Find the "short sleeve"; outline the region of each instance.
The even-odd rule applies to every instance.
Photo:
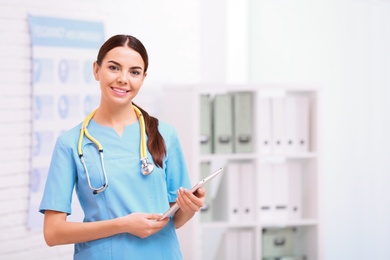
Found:
[[[76,168],[70,147],[65,144],[65,142],[60,138],[56,141],[47,177],[43,196],[39,210],[42,214],[46,210],[52,210],[62,212],[66,212],[67,214],[71,214],[71,208],[72,196],[76,178]]]

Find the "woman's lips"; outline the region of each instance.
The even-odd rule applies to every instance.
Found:
[[[130,90],[123,89],[112,87],[111,88],[111,89],[118,93],[124,94],[130,92]]]

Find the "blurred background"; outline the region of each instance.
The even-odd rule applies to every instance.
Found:
[[[10,1],[0,0],[0,120],[1,126],[0,149],[0,259],[72,259],[73,246],[47,247],[40,230],[32,230],[26,227],[29,203],[32,130],[31,42],[28,26],[28,14],[75,19],[101,21],[104,25],[106,38],[117,33],[134,35],[144,43],[150,56],[150,69],[141,94],[145,104],[158,116],[162,86],[173,84],[258,84],[308,86],[318,86],[322,91],[323,97],[321,118],[322,172],[320,187],[320,200],[323,258],[327,260],[352,259],[390,260],[388,245],[390,238],[390,87],[390,2],[385,0],[217,0],[213,1],[199,0],[147,0],[143,1],[105,0],[59,0],[55,2],[44,0],[27,1],[19,0]]]

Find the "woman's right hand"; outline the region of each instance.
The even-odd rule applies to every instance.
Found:
[[[80,243],[107,237],[126,232],[141,238],[145,238],[161,230],[168,222],[169,218],[158,221],[162,215],[160,214],[135,213],[115,219],[91,222],[67,222],[67,213],[48,210],[45,211],[44,226],[44,236],[46,243],[50,246],[65,244]]]
[[[126,216],[120,217],[121,224],[124,229],[124,231],[138,237],[143,238],[149,237],[149,236],[154,234],[163,228],[168,222],[170,218],[166,218],[163,220],[159,220],[162,215],[160,214],[136,213],[133,213]]]

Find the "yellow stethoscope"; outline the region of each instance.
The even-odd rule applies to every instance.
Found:
[[[104,164],[103,148],[99,141],[90,135],[87,128],[89,123],[96,112],[96,109],[87,116],[83,122],[80,130],[80,134],[78,144],[78,151],[79,157],[86,173],[88,184],[94,195],[102,192],[107,188],[108,184],[108,180]],[[100,160],[105,182],[101,187],[95,188],[92,186],[88,170],[85,163],[82,148],[82,142],[84,136],[85,136],[96,145],[100,155]],[[140,124],[140,134],[141,138],[140,143],[141,171],[143,175],[147,175],[151,173],[154,169],[154,165],[148,161],[147,154],[146,135],[145,124],[143,116],[141,111],[137,107],[133,105],[135,112]]]

